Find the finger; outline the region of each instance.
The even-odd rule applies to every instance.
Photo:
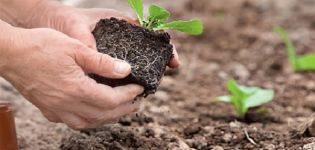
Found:
[[[135,112],[139,110],[140,106],[140,104],[139,102],[136,102],[132,103],[128,103],[118,107],[112,110],[106,111],[100,120],[103,120],[99,122],[93,124],[94,127],[100,126],[106,124],[116,123],[120,118],[124,116]]]
[[[75,130],[79,130],[89,128],[90,124],[91,123],[89,123],[85,120],[81,118],[81,117],[71,113],[67,112],[60,112],[58,115],[61,119],[63,123],[64,123],[69,127]]]
[[[94,73],[104,77],[115,79],[119,78],[123,78],[129,75],[131,71],[131,66],[126,62],[122,60],[116,59],[113,58],[108,55],[100,53],[95,51],[90,51],[84,50],[79,52],[78,51],[76,58],[76,62],[81,66],[83,70],[89,73]]]
[[[128,103],[126,104],[109,111],[104,115],[104,120],[109,120],[109,121],[113,120],[118,119],[124,116],[135,112],[139,110],[140,106],[140,102],[131,102],[133,103]]]
[[[67,35],[73,38],[78,40],[84,44],[88,47],[94,50],[98,50],[96,48],[96,43],[95,39],[90,30],[88,26],[81,25],[77,27],[71,29],[69,33],[67,33]]]
[[[94,122],[93,124],[91,123],[92,124],[88,126],[88,129],[98,128],[106,124],[114,124],[118,123],[119,120],[118,119],[114,119],[114,120],[105,121],[101,122],[96,122],[98,123]]]
[[[116,104],[119,106],[115,107],[108,107],[111,105],[107,104],[105,107],[95,106],[87,102],[91,102],[93,100],[79,102],[75,103],[68,104],[64,104],[64,106],[61,111],[65,110],[69,112],[71,112],[83,118],[87,121],[92,123],[95,122],[99,122],[101,119],[104,113],[104,111],[114,109],[127,104],[135,103],[133,97],[135,97],[139,94],[137,92],[133,92],[129,94],[131,96],[129,97],[126,96],[125,100],[121,101],[120,104]],[[124,87],[127,88],[131,88],[129,87]],[[116,91],[119,92],[121,91]],[[115,100],[117,99],[112,99]]]
[[[126,103],[131,103],[135,102],[136,98],[144,92],[144,88],[142,86],[134,84],[130,84],[128,85],[115,87],[114,89],[113,98],[115,99],[119,99],[120,101],[119,105]]]
[[[132,84],[113,88],[100,84],[94,83],[96,84],[91,84],[85,87],[89,91],[83,92],[87,94],[86,95],[84,101],[85,102],[102,109],[113,109],[123,104],[133,102],[135,98],[139,95],[143,93],[143,87],[138,85]]]
[[[174,68],[178,68],[180,64],[179,60],[179,56],[175,46],[173,46],[173,55],[171,60],[169,64],[168,63],[169,67]]]
[[[56,115],[52,112],[47,110],[43,111],[40,112],[43,114],[46,119],[48,119],[48,121],[56,123],[60,123],[61,121],[61,119]]]
[[[83,102],[79,102],[77,103],[73,103],[70,105],[66,105],[65,103],[64,107],[59,111],[65,111],[70,112],[79,116],[89,123],[94,124],[98,122],[102,122],[103,115],[107,110],[107,108],[105,109],[98,106],[97,107],[90,104],[90,103]],[[111,120],[112,122],[114,121],[112,120]]]
[[[68,103],[63,104],[63,107],[58,109],[58,108],[55,110],[64,111],[70,112],[79,116],[89,122],[93,122],[98,121],[99,117],[99,115],[103,113],[104,112],[104,108],[97,107],[85,102],[81,102],[80,101],[73,103],[73,102],[70,104],[66,104]]]

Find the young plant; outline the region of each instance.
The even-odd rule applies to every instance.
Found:
[[[157,31],[158,30],[163,30],[172,29],[187,33],[187,34],[194,35],[200,35],[203,31],[203,25],[201,21],[196,19],[188,21],[179,21],[167,22],[170,16],[170,12],[163,8],[157,5],[151,5],[149,8],[149,15],[145,20],[143,10],[143,4],[142,0],[128,0],[129,5],[133,8],[136,13],[141,26],[145,28]]]
[[[279,36],[283,41],[286,47],[288,54],[289,60],[295,71],[311,71],[309,70],[315,71],[315,54],[308,54],[300,56],[297,55],[296,52],[295,48],[292,42],[289,38],[288,33],[283,28],[279,26],[275,26],[273,29],[273,31],[279,35]]]
[[[223,102],[231,103],[234,107],[238,114],[240,118],[244,118],[249,108],[253,108],[258,107],[270,101],[274,98],[274,92],[275,91],[271,90],[262,89],[258,87],[251,87],[241,86],[237,84],[235,80],[229,80],[227,83],[227,87],[229,91],[232,94],[229,96],[221,96],[216,98],[220,101]]]

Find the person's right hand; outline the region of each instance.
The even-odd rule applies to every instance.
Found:
[[[18,29],[17,34],[12,39],[1,59],[5,61],[2,70],[0,74],[17,88],[25,98],[38,107],[45,117],[52,122],[62,122],[74,129],[79,129],[95,127],[100,125],[117,119],[120,117],[133,112],[137,110],[138,104],[134,103],[134,98],[143,92],[143,87],[136,85],[128,85],[114,88],[97,83],[86,75],[86,73],[93,73],[110,78],[122,78],[130,74],[131,69],[129,64],[123,61],[115,59],[107,55],[99,53],[89,48],[80,42],[52,29]]]

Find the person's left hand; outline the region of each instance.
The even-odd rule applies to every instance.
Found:
[[[110,9],[95,9],[97,8],[87,9],[68,7],[56,2],[52,2],[44,4],[42,7],[46,8],[43,14],[39,13],[48,17],[42,17],[41,22],[41,26],[46,26],[54,29],[64,33],[71,37],[79,40],[86,45],[91,48],[96,50],[96,43],[94,37],[91,32],[92,32],[97,22],[101,19],[113,17],[120,19],[123,19],[133,24],[138,24],[137,20],[122,13],[118,11]],[[170,68],[177,68],[179,65],[179,60],[177,51],[174,46],[174,50],[173,52],[174,56],[169,64]]]

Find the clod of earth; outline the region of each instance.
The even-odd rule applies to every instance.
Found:
[[[145,88],[143,95],[146,96],[155,92],[159,84],[161,79],[165,72],[167,64],[169,63],[172,56],[173,47],[170,43],[170,36],[168,33],[161,31],[155,31],[143,28],[129,23],[123,20],[119,20],[115,18],[108,19],[103,19],[98,22],[93,32],[92,32],[96,40],[97,46],[98,51],[102,53],[107,54],[115,58],[119,59],[124,60],[130,64],[132,68],[132,71],[130,75],[123,79],[110,79],[93,74],[89,75],[98,82],[114,87],[133,83],[141,85]]]

